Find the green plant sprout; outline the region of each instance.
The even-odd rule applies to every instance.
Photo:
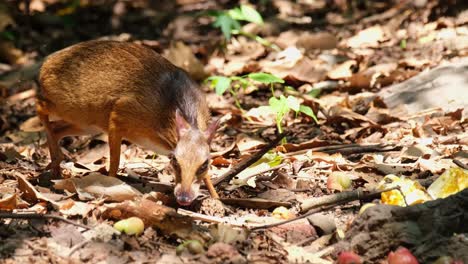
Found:
[[[317,123],[319,123],[312,109],[308,106],[302,105],[296,97],[292,96],[285,97],[284,95],[280,95],[279,99],[275,97],[271,97],[269,100],[269,105],[270,107],[276,115],[276,125],[279,133],[283,133],[282,123],[284,119],[289,113],[291,110],[295,112],[295,114],[302,113],[306,115],[311,117]]]
[[[252,85],[252,81],[254,81],[270,85],[272,96],[269,100],[269,106],[276,116],[276,123],[279,133],[283,132],[282,124],[285,117],[289,114],[291,110],[297,114],[302,113],[313,118],[316,123],[319,123],[313,111],[309,106],[303,105],[300,102],[297,98],[291,95],[286,98],[283,94],[278,98],[275,97],[274,92],[274,84],[279,83],[284,83],[284,80],[278,77],[267,73],[259,72],[257,73],[252,73],[242,76],[234,76],[230,77],[220,76],[212,76],[206,79],[204,82],[211,81],[211,85],[215,90],[216,94],[221,95],[228,91],[233,95],[236,106],[240,109],[242,109],[237,95],[240,88],[245,89],[247,86]],[[292,88],[286,85],[285,89],[290,89]]]
[[[284,80],[268,73],[259,72],[257,73],[252,73],[242,76],[233,76],[229,77],[221,76],[212,76],[206,79],[204,82],[211,81],[211,86],[214,87],[216,94],[221,95],[228,91],[232,94],[236,105],[239,109],[243,109],[242,108],[238,99],[237,95],[240,89],[246,89],[250,85],[252,85],[252,81],[255,81],[266,84],[269,84],[273,92],[273,85],[276,83],[284,83]]]
[[[241,21],[245,21],[250,22],[261,25],[263,24],[263,19],[261,15],[253,8],[247,5],[241,5],[241,6],[229,10],[217,11],[212,11],[207,14],[216,18],[213,23],[213,27],[220,28],[226,40],[229,41],[232,35],[242,35],[252,39],[265,46],[270,47],[277,51],[281,50],[278,46],[259,36],[245,32],[241,30]]]

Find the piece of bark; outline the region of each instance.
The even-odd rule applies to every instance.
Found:
[[[441,256],[450,256],[468,263],[468,242],[465,237],[468,232],[468,226],[466,222],[468,218],[468,189],[446,198],[406,207],[383,205],[374,206],[366,210],[360,217],[355,220],[346,234],[345,240],[335,245],[335,254],[345,250],[351,250],[363,257],[366,263],[376,263],[385,258],[390,250],[394,250],[399,246],[405,246],[416,256],[421,263],[431,263]]]
[[[144,222],[146,226],[152,226],[158,229],[165,235],[173,235],[185,239],[195,239],[201,241],[207,241],[208,237],[202,230],[202,228],[194,224],[194,218],[179,214],[172,208],[161,205],[151,200],[143,198],[132,201],[127,201],[109,206],[109,208],[104,212],[103,216],[104,218],[125,219],[134,216],[141,218]]]

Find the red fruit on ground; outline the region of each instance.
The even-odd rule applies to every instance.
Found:
[[[388,261],[388,264],[419,264],[419,263],[416,258],[408,249],[403,247],[399,247],[394,253],[393,251],[389,253],[387,261]]]
[[[360,256],[353,252],[347,251],[342,251],[338,257],[337,262],[339,264],[360,264],[362,263],[361,258]]]

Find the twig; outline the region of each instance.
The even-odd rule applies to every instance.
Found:
[[[199,220],[210,223],[226,223],[226,220],[220,217],[206,215],[179,208],[178,210],[177,208],[177,213],[181,215],[188,216],[193,219],[195,220]]]
[[[468,170],[468,165],[463,163],[463,162],[457,159],[453,159],[453,163],[454,163],[458,166],[463,169]]]
[[[375,190],[367,193],[362,190],[356,190],[328,195],[320,197],[317,197],[305,200],[301,205],[301,212],[305,212],[313,208],[332,204],[336,205],[345,203],[356,200],[371,199],[375,197],[378,197],[381,193],[393,190],[399,187],[393,187],[383,190]]]
[[[349,192],[341,198],[345,197],[345,199],[336,199],[333,201],[329,201],[332,199],[325,199],[326,203],[321,204],[321,207],[317,207],[318,205],[311,209],[305,214],[292,219],[287,220],[275,223],[251,228],[250,230],[253,231],[279,226],[288,223],[301,219],[305,218],[318,212],[328,210],[338,205],[346,203],[354,200],[363,199],[368,199],[380,194],[383,192],[392,191],[390,190],[398,189],[397,187],[394,187],[383,190],[375,191],[365,194],[362,190],[358,190]],[[301,210],[304,211],[304,209]]]
[[[15,213],[1,212],[0,215],[0,219],[4,218],[21,219],[53,219],[62,221],[67,223],[73,225],[89,230],[92,229],[91,227],[78,223],[62,217],[60,216],[48,214],[27,213],[22,214],[20,213]]]
[[[285,224],[301,219],[305,218],[309,216],[318,212],[327,210],[332,208],[336,205],[327,205],[329,206],[324,206],[310,210],[309,212],[305,214],[292,219],[290,219],[283,221],[271,224],[263,225],[250,228],[251,231],[255,231],[263,229],[266,229],[278,226]]]
[[[287,207],[291,207],[291,203],[274,201],[258,198],[221,198],[220,200],[225,204],[229,205],[233,205],[246,208],[263,209],[269,209],[269,208],[282,206]]]
[[[68,257],[71,257],[76,251],[84,246],[90,242],[90,240],[85,240],[75,245],[71,248],[69,252]]]
[[[266,153],[271,149],[275,147],[286,135],[286,133],[281,133],[283,134],[279,134],[277,138],[270,142],[257,152],[248,158],[247,158],[240,162],[235,166],[233,167],[227,172],[220,177],[214,180],[213,179],[213,184],[216,186],[220,184],[222,182],[227,181],[231,179],[236,175],[257,161]]]
[[[332,153],[339,152],[344,155],[349,154],[353,154],[371,152],[383,152],[397,150],[401,148],[401,146],[391,145],[375,144],[371,145],[349,144],[345,144],[341,145],[334,145],[318,147],[299,150],[298,151],[288,152],[287,155],[296,155],[305,153],[310,150],[314,152],[319,152]]]

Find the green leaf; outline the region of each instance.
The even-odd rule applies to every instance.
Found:
[[[311,90],[308,94],[310,96],[316,98],[320,95],[321,91],[321,89],[315,89]]]
[[[263,24],[263,20],[261,15],[253,8],[251,6],[245,5],[241,5],[240,11],[241,10],[243,17],[244,20],[254,23],[259,24]]]
[[[277,117],[277,119],[282,120],[284,116],[288,113],[290,109],[289,110],[288,104],[286,98],[282,95],[281,94],[280,99],[278,99],[275,97],[271,97],[269,100],[269,104],[272,110],[276,113]]]
[[[227,14],[232,18],[236,20],[245,20],[245,18],[240,8],[238,7],[231,9],[227,11]]]
[[[230,78],[222,76],[212,76],[207,79],[207,80],[212,81],[212,86],[216,87],[215,88],[216,94],[221,95],[230,87],[232,81]]]
[[[317,118],[313,111],[309,106],[301,105],[300,104],[300,108],[299,111],[309,116],[314,119],[314,120],[317,124],[318,122]]]
[[[222,14],[218,16],[213,24],[216,27],[220,28],[222,32],[226,39],[230,39],[232,30],[235,30],[240,29],[240,23],[235,20],[225,13]]]
[[[297,113],[300,109],[301,104],[297,98],[293,96],[289,96],[288,95],[287,100],[288,107]]]
[[[248,78],[253,79],[251,80],[257,81],[263,83],[269,84],[274,83],[284,83],[284,80],[275,76],[271,74],[265,73],[259,72],[261,73],[252,73],[248,74]]]
[[[401,39],[400,46],[402,49],[406,49],[407,45],[407,43],[406,39],[403,39],[402,41]]]

